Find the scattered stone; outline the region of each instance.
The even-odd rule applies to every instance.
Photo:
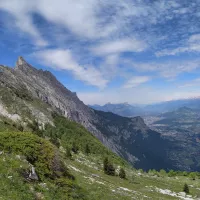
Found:
[[[29,179],[34,180],[39,180],[38,176],[35,171],[35,169],[32,165],[31,170],[29,174]]]
[[[36,200],[40,200],[44,199],[44,195],[42,193],[38,192],[34,195],[36,195]]]
[[[16,155],[17,160],[18,159],[21,159],[21,156],[20,155]]]
[[[100,176],[96,174],[92,174],[91,176],[98,178],[100,177]]]
[[[39,185],[44,188],[48,190],[48,188],[46,183],[40,183]]]
[[[180,192],[177,194],[183,197],[187,196],[186,195],[186,193],[184,192]]]

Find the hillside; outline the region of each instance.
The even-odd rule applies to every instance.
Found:
[[[146,170],[152,169],[153,168],[158,170],[163,169],[168,170],[173,169],[178,170],[199,171],[199,166],[198,162],[187,162],[188,158],[179,153],[180,149],[177,146],[177,141],[170,138],[163,137],[159,132],[151,130],[144,122],[141,117],[136,117],[130,118],[124,117],[108,112],[97,111],[87,106],[77,97],[76,93],[70,91],[66,88],[48,71],[38,70],[30,65],[21,57],[18,58],[15,68],[11,68],[1,65],[0,80],[0,92],[1,96],[0,101],[0,107],[1,115],[16,123],[20,128],[26,131],[34,131],[36,123],[42,129],[47,130],[48,124],[55,125],[55,123],[51,113],[56,113],[63,116],[65,118],[78,123],[82,125],[113,152],[114,152],[132,164],[132,166]],[[50,134],[57,138],[57,133],[51,130],[54,134]],[[183,151],[187,156],[187,148]]]
[[[152,163],[151,156],[155,160],[167,160],[166,156],[167,152],[163,152],[163,154],[157,154],[160,152],[160,148],[155,148],[148,152],[143,152],[146,157],[145,162],[145,167],[142,160],[141,164],[140,162],[144,157],[136,146],[132,149],[131,143],[129,148],[125,149],[121,139],[123,138],[124,142],[128,142],[132,139],[136,139],[135,143],[137,143],[137,137],[140,143],[147,140],[144,138],[153,137],[152,132],[144,123],[140,123],[140,117],[132,118],[121,117],[116,115],[108,115],[102,112],[97,112],[80,101],[76,95],[76,94],[70,91],[61,84],[50,72],[46,71],[38,70],[30,65],[21,57],[18,58],[15,69],[4,66],[0,66],[1,71],[0,76],[0,86],[1,92],[0,107],[3,115],[13,120],[18,120],[23,124],[36,119],[41,126],[43,126],[47,123],[53,124],[51,114],[54,111],[71,120],[75,121],[81,124],[102,142],[106,146],[114,152],[121,156],[131,163],[136,164],[142,168],[149,169],[156,166],[156,163],[152,164],[148,166],[146,163]],[[156,146],[152,138],[145,143],[139,145],[143,146],[148,145],[147,150],[152,146]],[[165,142],[156,132],[158,140]],[[113,118],[117,118],[117,123],[113,123]],[[165,164],[160,164],[160,167],[166,168]],[[170,163],[169,167],[173,167]],[[146,155],[148,153],[150,156]]]
[[[52,115],[56,127],[50,125],[43,131],[32,127],[35,133],[20,132],[17,126],[2,118],[2,129],[0,133],[0,198],[4,200],[14,199],[23,200],[21,199],[39,200],[43,199],[68,200],[108,200],[153,199],[183,199],[187,200],[198,199],[200,194],[199,173],[175,172],[171,171],[167,174],[163,169],[159,172],[151,169],[147,174],[141,170],[136,170],[131,167],[124,161],[106,148],[93,136],[83,127],[77,123],[71,122],[62,117],[57,115]],[[103,159],[106,155],[115,167],[115,176],[106,175],[103,171]],[[118,176],[120,167],[124,167],[126,174],[126,179],[122,179]],[[183,191],[184,182],[189,185],[190,194],[186,195]],[[75,154],[72,149],[74,141],[78,149]],[[88,144],[90,151],[85,151],[86,144]],[[57,134],[56,141],[54,135],[56,132]],[[35,170],[33,174],[33,166]]]

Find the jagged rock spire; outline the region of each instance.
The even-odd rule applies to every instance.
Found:
[[[22,56],[19,56],[17,62],[16,61],[16,66],[18,66],[27,64],[27,63]]]

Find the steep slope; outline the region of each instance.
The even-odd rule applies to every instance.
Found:
[[[41,132],[45,138],[39,137],[35,134],[16,131],[12,133],[12,127],[6,123],[4,129],[7,125],[7,132],[0,131],[0,199],[8,200],[13,199],[21,200],[26,199],[40,200],[44,199],[51,200],[111,200],[152,199],[181,199],[190,200],[199,198],[199,192],[200,184],[199,180],[200,174],[196,173],[177,172],[171,171],[168,173],[162,170],[159,172],[151,169],[147,174],[141,170],[136,170],[127,165],[124,161],[105,148],[99,141],[80,125],[65,118],[60,116],[54,116],[55,126],[48,125],[47,129]],[[115,168],[116,175],[112,176],[106,175],[103,170],[103,157],[107,155],[112,162]],[[69,139],[77,140],[79,138],[78,145],[80,148],[76,154],[72,154],[70,158],[66,151],[72,143]],[[58,133],[60,147],[58,148],[51,143],[51,139],[50,132],[53,136]],[[122,179],[118,176],[120,167],[123,167],[126,173],[126,179]],[[183,191],[184,182],[189,185],[190,194],[186,195]],[[87,153],[80,147],[89,144],[91,152]],[[58,168],[58,163],[62,164],[62,168]],[[35,168],[34,177],[32,170],[33,166]],[[35,175],[39,176],[38,180],[36,179]]]
[[[3,110],[2,114],[13,120],[19,120],[23,123],[27,124],[31,120],[37,119],[42,126],[47,123],[53,123],[51,112],[55,111],[69,119],[77,122],[83,125],[88,130],[94,134],[101,142],[119,155],[125,158],[131,163],[138,167],[145,169],[156,168],[156,169],[165,168],[176,168],[168,157],[168,151],[171,150],[172,143],[162,138],[159,133],[152,131],[148,128],[140,117],[130,118],[123,117],[110,113],[96,111],[89,107],[79,100],[75,93],[72,92],[67,89],[49,72],[35,69],[30,65],[20,56],[14,69],[3,66],[0,66],[0,88],[1,95],[0,104]]]

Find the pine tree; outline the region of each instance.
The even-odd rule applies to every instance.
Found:
[[[104,165],[104,172],[105,174],[114,176],[115,174],[115,169],[113,165],[113,164],[110,163],[107,157],[104,159],[103,167]]]
[[[103,166],[104,168],[104,173],[107,173],[108,169],[109,162],[107,156],[104,160]]]
[[[66,156],[71,159],[72,157],[72,156],[71,152],[69,148],[67,148],[66,151]]]
[[[90,149],[88,144],[86,144],[85,148],[85,152],[87,155],[90,154]]]
[[[126,174],[124,169],[122,168],[120,168],[119,175],[120,178],[125,179],[126,178]]]
[[[189,188],[187,184],[185,182],[183,190],[186,194],[189,194]]]
[[[72,151],[76,154],[77,154],[79,149],[75,142],[73,142],[72,147]]]

